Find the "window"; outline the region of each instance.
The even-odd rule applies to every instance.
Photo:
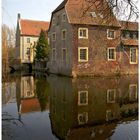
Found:
[[[97,17],[96,12],[90,12],[91,16],[93,17]]]
[[[86,112],[82,112],[84,113],[78,113],[78,121],[79,125],[82,125],[87,123],[88,119],[88,113]]]
[[[65,61],[66,61],[66,49],[64,47],[62,50],[62,60]]]
[[[133,39],[138,39],[138,32],[133,32]]]
[[[108,60],[111,61],[117,60],[116,59],[116,55],[115,48],[108,48]]]
[[[53,16],[52,23],[53,27],[55,24],[55,18]]]
[[[78,30],[78,34],[79,38],[88,38],[88,28],[79,28]]]
[[[86,47],[79,47],[78,50],[78,61],[81,62],[87,62],[88,60],[88,48]]]
[[[115,37],[115,31],[113,30],[108,29],[107,32],[107,38],[110,39],[114,39]]]
[[[137,48],[130,48],[130,64],[137,64]]]
[[[56,61],[56,49],[54,47],[52,50],[52,61]]]
[[[56,41],[56,33],[53,33],[52,36],[52,41]]]
[[[27,43],[30,43],[30,38],[27,38]]]
[[[114,116],[112,111],[110,110],[106,110],[106,121],[110,121],[114,119],[113,118]]]
[[[78,105],[88,105],[88,91],[79,91],[78,94]]]
[[[136,100],[137,98],[137,84],[130,84],[129,87],[129,99],[132,100]]]
[[[115,89],[108,89],[107,92],[107,103],[115,103],[116,91]]]
[[[65,40],[66,38],[66,30],[62,30],[62,40]]]
[[[62,22],[65,22],[66,20],[66,14],[64,12],[62,15]]]

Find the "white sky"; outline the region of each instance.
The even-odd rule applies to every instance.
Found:
[[[46,21],[50,21],[51,16],[51,12],[64,0],[2,0],[2,23],[3,23],[10,26],[11,27],[16,27],[17,18],[17,14],[19,13],[21,14],[21,18],[26,19],[41,20]]]

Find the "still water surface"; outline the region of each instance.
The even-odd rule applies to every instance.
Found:
[[[118,78],[114,77],[110,78],[82,78],[74,79],[63,77],[58,77],[52,75],[48,77],[44,77],[40,75],[18,75],[10,75],[8,79],[2,83],[2,139],[5,140],[73,140],[138,140],[138,81],[137,76],[127,76]]]

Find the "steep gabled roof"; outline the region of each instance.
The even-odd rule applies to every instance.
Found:
[[[124,21],[120,21],[122,31],[123,30],[127,30],[138,31],[138,22],[134,22]]]
[[[69,19],[70,23],[75,24],[81,24],[96,25],[111,26],[120,27],[120,24],[114,15],[113,12],[109,6],[106,0],[101,1],[101,0],[96,1],[92,0],[93,1],[81,0],[68,0],[68,1],[65,8],[67,12]]]
[[[64,8],[68,0],[64,0],[53,12],[54,13]]]
[[[43,21],[28,20],[24,19],[20,19],[19,22],[21,31],[21,35],[34,36],[39,36],[40,34],[41,29],[47,31],[49,27],[49,22]]]

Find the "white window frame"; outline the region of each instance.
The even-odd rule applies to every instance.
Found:
[[[88,28],[79,28],[78,31],[78,38],[81,39],[88,39]],[[80,36],[80,31],[82,30],[86,30],[86,36],[84,37],[85,36]]]
[[[56,41],[56,32],[53,32],[52,35],[52,41]],[[53,35],[55,35],[55,38],[53,38]]]
[[[138,57],[138,49],[136,47],[132,47],[131,49],[130,47],[130,64],[138,64],[138,59],[137,61]],[[132,62],[131,60],[132,54],[131,56],[131,51],[132,49],[136,49],[136,62]]]
[[[78,62],[88,62],[88,47],[78,47]],[[83,50],[81,49],[86,49],[86,60],[81,59],[80,56],[80,50]]]
[[[80,106],[84,106],[88,105],[88,91],[79,91],[78,94],[78,105]],[[80,98],[80,96],[83,92],[86,93],[86,103],[81,103]]]
[[[108,89],[107,92],[107,103],[115,103],[116,93],[116,89]],[[114,96],[114,98],[113,96],[114,100],[110,100],[109,96],[110,97],[109,93],[110,95],[110,92],[113,92]]]
[[[66,40],[67,34],[67,30],[65,29],[63,29],[61,33],[61,36],[62,40]],[[63,32],[65,32],[65,37],[64,39]]]
[[[111,29],[107,29],[107,39],[115,39],[116,35],[116,34],[115,30]],[[114,32],[114,37],[113,38],[109,36],[109,32],[112,31]]]
[[[114,47],[110,47],[107,49],[107,53],[108,61],[116,61],[116,48]],[[114,59],[109,58],[110,54],[109,56],[109,50],[110,50],[113,49],[114,51]]]
[[[82,113],[78,113],[78,124],[81,125],[86,124],[88,121],[88,112],[84,112]],[[83,117],[85,117],[85,120],[83,121],[80,120],[81,115]]]

